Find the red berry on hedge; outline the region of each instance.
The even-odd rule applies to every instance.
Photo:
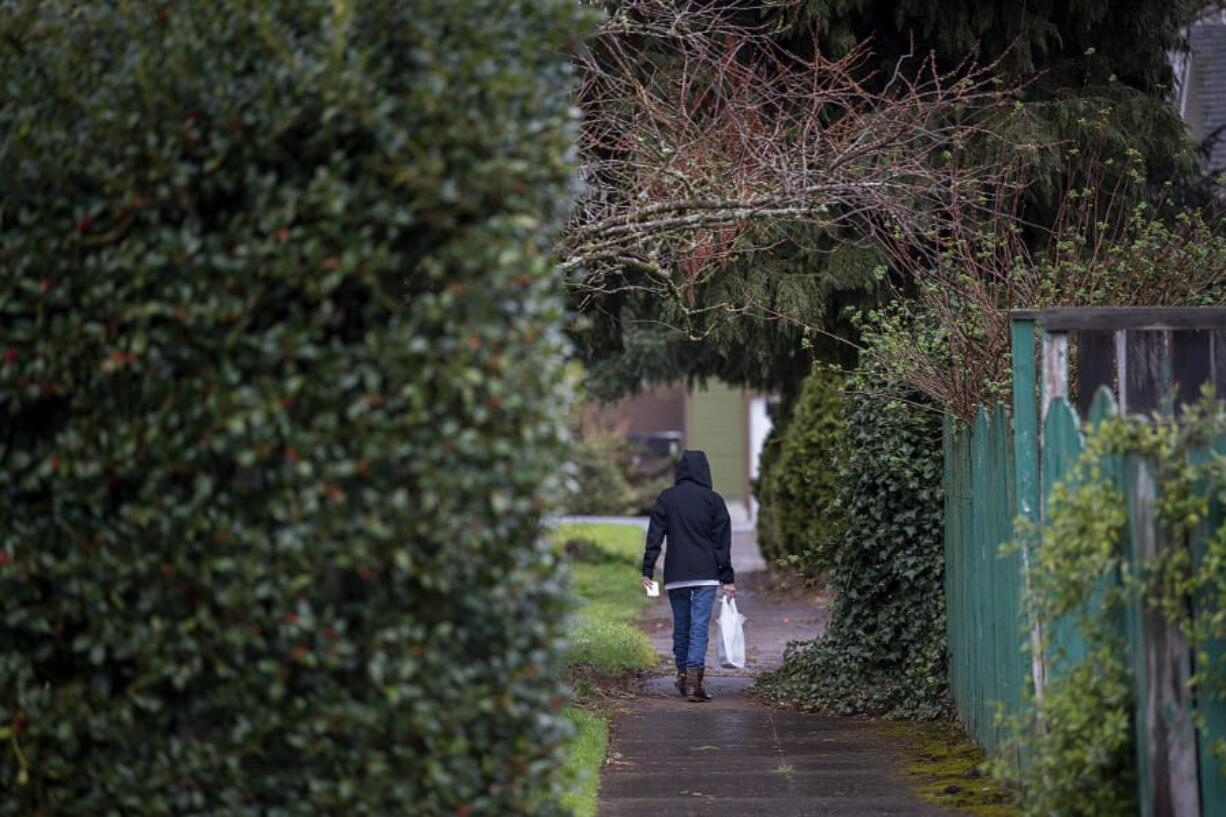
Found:
[[[91,217],[87,216],[77,222],[74,229],[79,234],[83,234],[87,233],[91,230],[93,222]]]
[[[285,449],[284,458],[288,463],[295,463],[299,461],[299,454],[292,446]]]
[[[11,365],[16,363],[17,359],[17,351],[12,347],[5,347],[5,359],[7,363]]]

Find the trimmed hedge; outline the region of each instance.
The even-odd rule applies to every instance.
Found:
[[[781,531],[782,515],[777,500],[778,464],[788,421],[782,410],[786,404],[780,404],[779,410],[775,412],[771,429],[764,441],[759,458],[759,474],[752,487],[754,496],[758,503],[755,527],[760,551],[768,563],[774,563],[784,555],[784,542]]]
[[[835,466],[836,452],[844,437],[843,401],[841,377],[836,371],[816,363],[805,380],[789,414],[773,429],[765,445],[757,488],[757,497],[761,506],[758,525],[759,537],[764,556],[770,561],[784,561],[816,578],[830,568],[833,557],[829,543],[838,536],[839,516],[836,501]]]
[[[562,308],[547,249],[571,175],[568,47],[584,34],[586,13],[570,0],[424,0],[415,3],[306,0],[154,4],[57,2],[3,5],[0,14],[0,442],[0,814],[419,815],[560,814],[554,791],[565,724],[561,663],[565,603],[557,556],[541,535],[540,517],[564,454]]]

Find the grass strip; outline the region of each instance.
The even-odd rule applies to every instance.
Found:
[[[563,773],[567,791],[563,799],[564,805],[572,810],[576,817],[593,817],[597,812],[599,776],[607,751],[609,723],[608,718],[599,712],[571,707],[567,712],[567,716],[576,727],[576,733],[570,745],[566,764]]]
[[[578,704],[568,709],[567,716],[577,728],[569,747],[564,773],[566,792],[563,802],[579,817],[595,817],[601,768],[607,753],[609,729],[608,702],[617,695],[619,683],[624,683],[628,677],[656,666],[658,658],[649,640],[634,624],[649,600],[638,581],[644,535],[642,529],[632,525],[569,523],[559,526],[554,535],[559,547],[567,553],[571,564],[572,588],[580,607],[573,620],[567,661]]]

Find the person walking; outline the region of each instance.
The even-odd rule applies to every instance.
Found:
[[[664,580],[673,614],[673,647],[677,670],[676,687],[692,703],[712,700],[704,687],[705,656],[708,644],[708,629],[718,587],[722,584],[726,595],[735,595],[734,572],[731,562],[731,522],[725,502],[714,490],[708,461],[704,452],[685,450],[676,469],[675,484],[661,493],[651,510],[642,569],[642,585],[650,588],[663,540],[667,537],[668,545],[664,567]]]

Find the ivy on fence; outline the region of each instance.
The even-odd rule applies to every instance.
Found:
[[[1226,418],[1211,398],[1187,410],[1177,423],[1107,416],[1087,436],[1083,453],[1067,477],[1051,489],[1040,547],[1032,549],[1028,602],[1031,612],[1049,625],[1043,647],[1049,667],[1048,680],[1031,713],[1012,717],[1013,744],[1028,760],[1022,767],[998,762],[997,772],[1020,783],[1027,814],[1104,817],[1137,812],[1139,750],[1136,741],[1136,684],[1125,622],[1129,608],[1155,611],[1177,626],[1193,651],[1195,671],[1185,681],[1197,692],[1198,705],[1192,715],[1210,756],[1201,758],[1201,776],[1226,774],[1226,736],[1212,733],[1205,714],[1210,702],[1226,700],[1226,669],[1220,648],[1226,632],[1226,528],[1221,511],[1226,504],[1226,459],[1208,453],[1221,448]],[[1125,456],[1143,461],[1160,487],[1156,510],[1166,546],[1155,557],[1139,560],[1127,551],[1128,501],[1119,477]],[[1069,650],[1062,629],[1079,639],[1076,650]]]

